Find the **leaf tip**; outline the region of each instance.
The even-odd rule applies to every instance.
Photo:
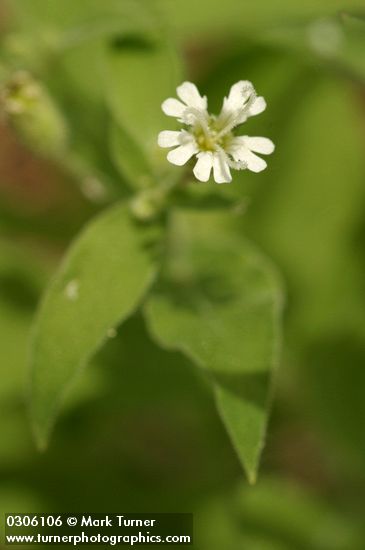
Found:
[[[34,410],[34,406],[31,405],[29,413],[29,419],[30,427],[32,434],[33,441],[37,450],[42,453],[46,451],[48,447],[49,443],[49,437],[52,426],[48,424],[45,424],[38,419]]]
[[[37,425],[33,422],[32,423],[32,428],[33,438],[36,447],[39,452],[42,453],[46,451],[48,447],[49,442],[48,433],[48,429],[47,431],[43,430]]]
[[[252,486],[256,485],[257,481],[257,471],[255,470],[246,470],[246,473],[249,485]]]

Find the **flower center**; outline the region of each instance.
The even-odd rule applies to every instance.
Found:
[[[213,151],[216,149],[217,141],[214,135],[209,133],[210,134],[205,134],[204,132],[200,131],[196,133],[195,134],[195,138],[200,150],[203,151]]]
[[[225,149],[229,144],[233,136],[231,132],[227,134],[222,134],[216,127],[216,120],[212,117],[207,125],[204,127],[200,125],[196,125],[193,131],[193,134],[196,140],[198,146],[201,151],[209,151],[213,152],[221,148]]]

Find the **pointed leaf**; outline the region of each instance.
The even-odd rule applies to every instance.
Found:
[[[31,380],[32,418],[37,439],[40,445],[44,445],[62,400],[76,375],[101,345],[115,325],[123,321],[137,308],[142,297],[154,278],[157,266],[156,247],[160,227],[140,225],[132,219],[125,204],[118,204],[101,215],[87,227],[71,248],[45,296],[36,321],[31,349],[32,376]]]
[[[271,371],[277,359],[279,314],[281,294],[276,276],[267,261],[247,242],[238,235],[228,221],[229,217],[223,214],[176,212],[172,222],[168,260],[162,282],[148,298],[145,309],[148,322],[153,335],[165,347],[180,350],[202,367],[210,370],[215,388],[218,408],[231,438],[250,480],[254,481],[265,432],[268,413],[268,399]]]

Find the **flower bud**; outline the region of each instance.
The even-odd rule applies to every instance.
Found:
[[[42,84],[26,71],[20,70],[11,75],[2,85],[0,89],[0,110],[21,141],[31,150],[35,153],[45,157],[58,158],[65,152],[67,143],[67,129],[65,121],[49,94]]]
[[[150,189],[143,191],[135,196],[130,203],[132,214],[140,221],[147,222],[156,219],[163,209],[166,201],[166,192],[160,188],[155,189]]]

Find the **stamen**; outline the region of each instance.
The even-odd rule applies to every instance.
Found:
[[[192,107],[189,107],[184,110],[182,117],[182,120],[185,124],[193,126],[198,122],[200,125],[205,135],[208,137],[210,133],[208,122],[204,113],[200,110]]]
[[[257,93],[253,87],[247,86],[243,91],[243,96],[245,91],[250,91],[251,93],[246,102],[240,110],[232,113],[228,119],[222,130],[218,133],[217,138],[218,139],[224,136],[228,133],[235,127],[241,123],[242,116],[248,111],[257,97]]]
[[[228,156],[228,165],[232,168],[238,170],[244,170],[248,168],[248,166],[247,162],[241,161],[235,161],[231,160]]]

